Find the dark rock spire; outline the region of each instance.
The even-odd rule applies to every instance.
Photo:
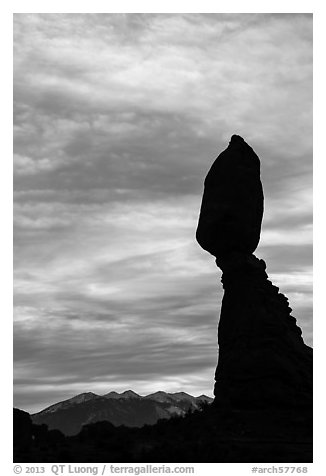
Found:
[[[256,258],[253,254],[259,242],[263,212],[263,193],[260,177],[260,161],[253,149],[239,136],[233,135],[228,146],[218,157],[207,174],[196,237],[201,247],[215,256],[217,265],[223,270],[222,280],[224,292],[218,330],[219,357],[215,377],[215,404],[235,408],[304,408],[308,416],[312,403],[312,349],[305,344],[301,336],[302,332],[291,313],[287,298],[268,279],[265,262]]]

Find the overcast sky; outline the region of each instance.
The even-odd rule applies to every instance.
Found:
[[[14,268],[15,406],[31,412],[86,390],[101,394],[132,389],[142,395],[160,390],[212,395],[217,357],[217,325],[222,296],[221,273],[211,256],[194,241],[205,175],[217,155],[226,148],[232,134],[240,134],[260,156],[265,202],[262,237],[256,255],[266,261],[269,277],[288,297],[307,344],[312,345],[312,15],[292,14],[14,14]]]

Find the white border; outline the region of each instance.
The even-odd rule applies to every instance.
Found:
[[[314,13],[314,276],[314,331],[315,355],[314,390],[315,394],[314,417],[314,464],[309,466],[309,474],[325,474],[325,449],[324,438],[326,420],[325,415],[325,385],[326,381],[323,350],[326,346],[325,320],[326,320],[324,299],[326,283],[325,237],[326,198],[323,192],[326,190],[325,157],[325,94],[326,83],[325,66],[325,31],[326,27],[325,10],[321,1],[241,1],[215,2],[203,0],[199,2],[191,1],[107,1],[92,0],[92,2],[62,1],[51,2],[31,1],[16,1],[2,5],[0,19],[0,41],[3,64],[1,75],[1,117],[3,152],[1,159],[0,189],[1,195],[0,203],[1,209],[0,213],[2,226],[1,235],[1,287],[2,293],[1,372],[2,446],[0,468],[4,468],[4,474],[12,474],[12,331],[12,159],[12,13],[38,12],[53,13],[57,12],[72,13],[104,12],[121,13],[135,12],[144,13],[188,13]],[[253,464],[228,464],[195,464],[197,474],[216,474],[216,468],[222,475],[249,474]],[[273,466],[265,464],[260,466]]]

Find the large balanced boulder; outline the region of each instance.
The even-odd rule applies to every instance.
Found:
[[[259,242],[263,212],[263,205],[264,199],[262,185],[260,179],[260,162],[258,157],[251,147],[238,135],[233,135],[228,147],[217,157],[206,177],[200,215],[196,235],[197,240],[201,247],[215,256],[217,260],[233,253],[250,254],[254,252]]]

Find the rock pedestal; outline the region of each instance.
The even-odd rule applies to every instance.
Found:
[[[268,279],[265,262],[252,255],[221,264],[223,272],[222,279],[224,293],[218,330],[219,357],[215,377],[215,403],[233,408],[289,408],[306,409],[312,406],[312,349],[303,342],[301,329],[296,325],[296,320],[292,315],[288,300]]]

